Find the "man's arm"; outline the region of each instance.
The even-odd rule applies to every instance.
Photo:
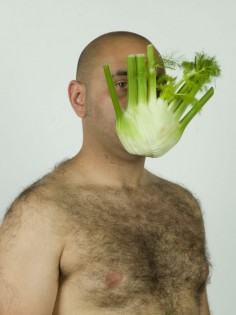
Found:
[[[21,200],[15,203],[8,213],[0,228],[0,315],[51,315],[53,311],[58,289],[59,263],[62,247],[59,236],[55,232],[54,225],[50,213],[36,198],[27,198],[27,200]]]
[[[205,288],[201,296],[200,305],[200,315],[210,315],[209,305],[208,303],[207,292],[206,288]]]

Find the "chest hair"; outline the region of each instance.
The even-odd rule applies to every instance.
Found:
[[[204,234],[201,215],[196,202],[190,194],[176,187],[155,184],[149,187],[135,190],[128,189],[116,190],[91,187],[63,188],[58,201],[68,215],[67,225],[71,236],[71,257],[70,262],[63,270],[65,277],[69,276],[70,270],[81,270],[78,274],[78,282],[83,286],[88,298],[93,299],[99,307],[114,307],[130,303],[130,299],[152,299],[162,301],[180,301],[180,296],[178,292],[187,292],[196,298],[206,278],[205,273],[207,260],[205,250]],[[107,280],[112,273],[115,278],[123,279],[119,285],[106,286]]]

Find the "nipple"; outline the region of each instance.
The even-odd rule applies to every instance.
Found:
[[[106,278],[105,282],[106,288],[111,289],[115,288],[118,284],[120,284],[123,278],[123,273],[118,271],[114,271],[110,273],[106,276]]]

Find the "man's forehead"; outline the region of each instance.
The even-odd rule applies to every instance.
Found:
[[[127,58],[128,55],[131,54],[146,53],[147,45],[150,43],[146,40],[134,38],[130,39],[126,37],[122,38],[118,38],[110,39],[112,38],[107,39],[107,38],[100,41],[97,46],[97,56],[101,58],[104,58],[112,56]]]
[[[97,43],[96,48],[94,51],[94,59],[95,63],[94,65],[96,69],[101,71],[104,64],[109,64],[113,76],[127,76],[127,61],[128,55],[141,53],[146,54],[147,49],[147,45],[151,43],[148,40],[136,38],[130,38],[124,37],[116,39],[106,38]],[[159,53],[156,49],[156,54],[159,55]]]

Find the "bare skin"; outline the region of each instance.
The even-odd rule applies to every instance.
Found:
[[[85,83],[71,81],[69,88],[69,97],[76,114],[82,118],[84,138],[82,149],[76,156],[64,163],[20,195],[9,210],[0,229],[0,315],[123,315],[209,315],[206,288],[208,265],[205,249],[205,239],[203,222],[199,205],[191,193],[179,186],[157,177],[144,169],[145,158],[130,155],[124,150],[115,133],[115,116],[101,66],[105,62],[109,63],[112,70],[120,102],[124,107],[126,102],[125,75],[115,75],[118,71],[126,69],[126,59],[128,54],[146,52],[147,41],[123,37],[112,39],[103,39],[103,46],[98,47],[98,53],[90,81]]]

